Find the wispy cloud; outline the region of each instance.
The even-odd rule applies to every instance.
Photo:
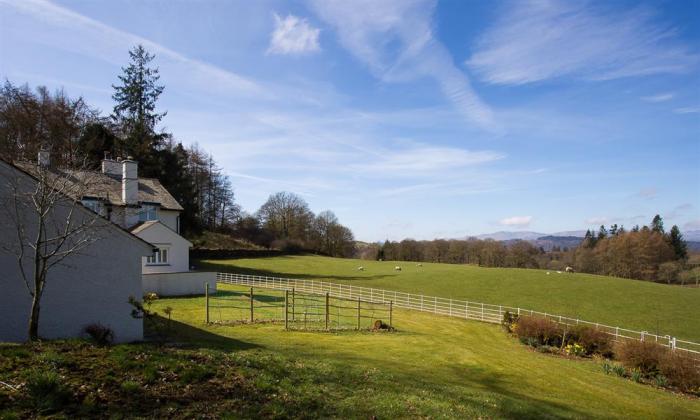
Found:
[[[273,14],[275,22],[275,27],[271,35],[269,49],[266,51],[271,54],[296,55],[312,53],[320,51],[319,39],[320,29],[312,27],[306,19],[295,16],[291,14],[285,17],[280,17],[277,13]]]
[[[375,76],[386,82],[407,82],[423,77],[430,77],[436,81],[441,91],[468,120],[487,130],[498,131],[492,111],[474,91],[468,78],[455,64],[447,48],[434,37],[432,19],[435,4],[434,0],[420,0],[414,1],[390,0],[379,2],[370,0],[356,1],[332,0],[312,0],[311,5],[320,18],[336,29],[341,44],[368,67]]]
[[[487,82],[497,84],[522,84],[566,76],[600,80],[643,75],[687,72],[698,62],[698,56],[676,40],[676,31],[668,26],[657,23],[655,14],[650,9],[638,8],[626,11],[614,11],[604,5],[597,6],[590,3],[558,0],[538,1],[509,2],[497,22],[482,35],[476,44],[475,51],[466,64]]]
[[[659,94],[641,97],[643,101],[655,103],[668,101],[672,99],[675,95],[672,93],[661,93]]]
[[[647,188],[642,188],[638,193],[637,195],[642,198],[649,199],[657,198],[656,197],[658,193],[657,189],[654,187],[645,187]]]
[[[417,172],[446,171],[453,169],[490,162],[504,158],[504,155],[493,151],[471,151],[463,149],[448,147],[439,147],[424,145],[401,150],[388,150],[378,156],[370,162],[354,165],[356,169],[371,172],[381,172],[389,176],[393,174],[403,176],[410,175],[415,176]]]
[[[61,49],[83,54],[115,64],[120,65],[127,59],[126,50],[137,44],[141,44],[157,56],[161,65],[168,66],[171,62],[179,67],[177,74],[183,74],[182,81],[201,86],[216,86],[218,90],[224,90],[228,93],[235,92],[239,94],[262,96],[263,95],[272,96],[273,95],[253,80],[217,66],[184,55],[165,46],[131,33],[120,30],[56,4],[43,0],[29,0],[18,2],[10,2],[1,0],[2,7],[9,7],[21,13],[30,15],[39,20],[56,28],[60,28],[65,31],[58,37],[54,31],[35,34],[35,36],[43,36],[42,41]]]
[[[533,220],[533,216],[514,216],[499,220],[499,224],[503,226],[520,227],[526,227],[530,225]]]
[[[678,114],[689,114],[700,113],[700,107],[680,107],[682,108],[678,108],[674,109],[674,112]]]

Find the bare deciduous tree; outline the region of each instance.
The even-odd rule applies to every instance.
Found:
[[[101,237],[103,229],[110,223],[95,212],[84,207],[81,200],[91,191],[95,191],[100,186],[95,184],[97,177],[91,177],[87,171],[61,171],[50,169],[47,162],[41,165],[22,165],[18,167],[0,160],[0,179],[2,192],[0,205],[13,233],[12,237],[4,237],[0,242],[0,248],[3,252],[11,254],[15,257],[23,280],[32,299],[31,310],[29,315],[28,336],[31,341],[38,339],[41,300],[49,277],[49,272],[58,265],[70,265],[69,257],[80,254]]]

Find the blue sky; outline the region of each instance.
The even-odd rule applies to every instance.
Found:
[[[531,1],[291,1],[12,1],[0,0],[0,75],[16,83],[62,88],[108,113],[112,109],[111,90],[130,47],[140,43],[155,54],[166,87],[159,106],[169,112],[162,125],[185,144],[196,142],[212,153],[232,179],[240,205],[252,212],[273,192],[287,190],[303,195],[315,212],[330,209],[363,240],[458,237],[500,230],[530,230],[548,232],[584,229],[612,223],[630,225],[647,223],[656,212],[687,231],[700,227],[700,1],[615,2]]]

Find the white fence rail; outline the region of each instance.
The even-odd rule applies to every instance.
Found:
[[[542,312],[522,308],[430,296],[420,295],[402,292],[303,279],[295,279],[228,273],[217,273],[217,281],[224,283],[282,290],[294,290],[307,293],[322,294],[328,293],[334,297],[350,299],[360,299],[377,303],[387,303],[392,302],[395,308],[421,311],[435,314],[499,324],[502,320],[505,312],[521,315],[536,315],[548,318],[566,325],[586,325],[593,326],[613,336],[616,341],[628,339],[646,341],[651,340],[672,349],[685,351],[700,356],[700,343],[681,340],[669,335],[658,335],[643,331],[638,331]]]

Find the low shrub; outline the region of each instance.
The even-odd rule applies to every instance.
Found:
[[[659,365],[667,350],[666,348],[656,343],[645,341],[628,340],[617,344],[615,348],[615,356],[626,367],[631,370],[637,369],[645,376],[652,377],[659,372]]]
[[[585,348],[581,345],[577,343],[572,343],[574,344],[569,344],[565,346],[564,350],[568,355],[582,357],[586,355],[587,353]]]
[[[658,367],[660,372],[667,380],[669,384],[685,392],[694,393],[700,393],[700,360],[694,359],[687,356],[678,351],[667,351],[659,361]]]
[[[642,382],[643,376],[642,372],[638,369],[633,369],[630,374],[630,378],[635,382],[640,383]]]
[[[611,363],[607,361],[605,361],[602,365],[603,370],[606,374],[611,375],[615,375],[621,377],[625,377],[627,373],[624,367],[624,366],[615,363]]]
[[[54,411],[58,410],[69,403],[72,397],[72,393],[68,387],[61,383],[59,375],[55,372],[51,370],[44,371],[40,370],[34,370],[28,375],[26,386],[27,392],[37,410],[44,411]]]
[[[538,345],[561,346],[563,335],[563,328],[556,322],[543,317],[531,316],[520,316],[517,321],[515,327],[514,332],[522,342],[527,342],[531,345],[537,346]]]
[[[513,333],[516,325],[519,318],[519,315],[506,311],[503,316],[503,318],[501,322],[502,327],[509,333]]]
[[[656,375],[654,378],[654,382],[657,386],[662,387],[667,387],[669,386],[669,382],[667,378],[663,375]]]
[[[581,325],[571,328],[566,335],[566,344],[571,344],[575,343],[583,347],[586,355],[590,355],[597,354],[609,358],[613,356],[613,352],[612,337],[605,332],[594,327]]]
[[[95,324],[90,324],[84,327],[83,331],[97,344],[103,346],[112,344],[114,337],[114,333],[110,328],[103,325],[99,323],[93,323]]]

